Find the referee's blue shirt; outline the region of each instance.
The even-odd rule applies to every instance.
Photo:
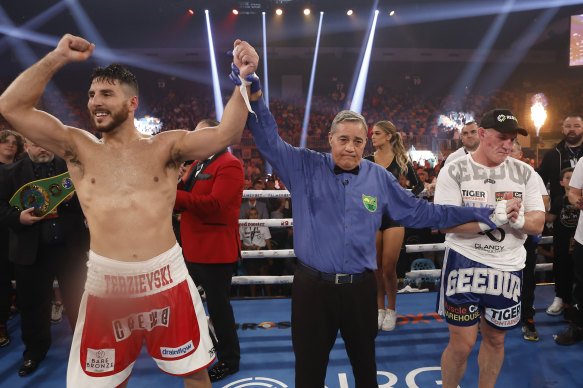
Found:
[[[262,99],[250,103],[257,116],[250,114],[247,123],[258,149],[273,167],[291,194],[294,225],[294,250],[297,258],[305,264],[322,272],[348,274],[360,273],[368,269],[376,269],[376,231],[380,228],[382,214],[386,214],[403,226],[414,228],[445,228],[476,220],[477,216],[487,217],[491,210],[436,205],[415,197],[400,186],[394,176],[378,165],[363,159],[358,174],[342,173],[337,175],[333,172],[335,164],[330,153],[322,153],[303,148],[294,147],[282,140],[278,134],[277,124]]]

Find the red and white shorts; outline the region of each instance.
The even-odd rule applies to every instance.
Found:
[[[89,252],[87,281],[72,342],[67,375],[67,387],[117,387],[129,378],[131,371],[145,341],[149,353],[162,371],[174,375],[187,375],[209,366],[215,360],[215,351],[209,334],[207,318],[198,292],[186,268],[180,247],[177,243],[172,249],[145,262],[120,262]]]

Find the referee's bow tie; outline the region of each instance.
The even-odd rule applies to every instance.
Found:
[[[350,170],[345,170],[336,165],[334,167],[334,172],[336,175],[344,173],[350,173],[356,175],[358,175],[359,171],[359,167],[358,165],[354,168]]]

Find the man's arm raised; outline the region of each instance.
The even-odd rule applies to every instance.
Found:
[[[18,76],[0,97],[0,113],[17,131],[38,144],[62,157],[69,144],[70,130],[61,121],[46,112],[40,111],[35,108],[47,84],[55,73],[62,67],[68,63],[86,60],[93,52],[95,46],[82,38],[67,34],[62,37],[56,48],[35,64]]]
[[[245,102],[239,90],[236,87],[225,109],[220,124],[216,127],[205,128],[192,132],[185,133],[183,137],[178,140],[174,147],[178,154],[181,160],[190,160],[203,159],[224,149],[228,146],[239,142],[246,123],[248,111],[246,107]],[[233,56],[233,64],[240,70],[240,74],[242,78],[254,73],[258,65],[259,57],[255,50],[251,45],[243,41],[237,40],[234,43]]]

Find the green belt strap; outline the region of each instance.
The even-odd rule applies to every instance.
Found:
[[[13,196],[9,202],[11,206],[20,211],[33,207],[37,210],[32,211],[36,217],[43,217],[52,211],[69,195],[75,191],[69,172],[64,173],[56,176],[30,182],[22,186]]]

